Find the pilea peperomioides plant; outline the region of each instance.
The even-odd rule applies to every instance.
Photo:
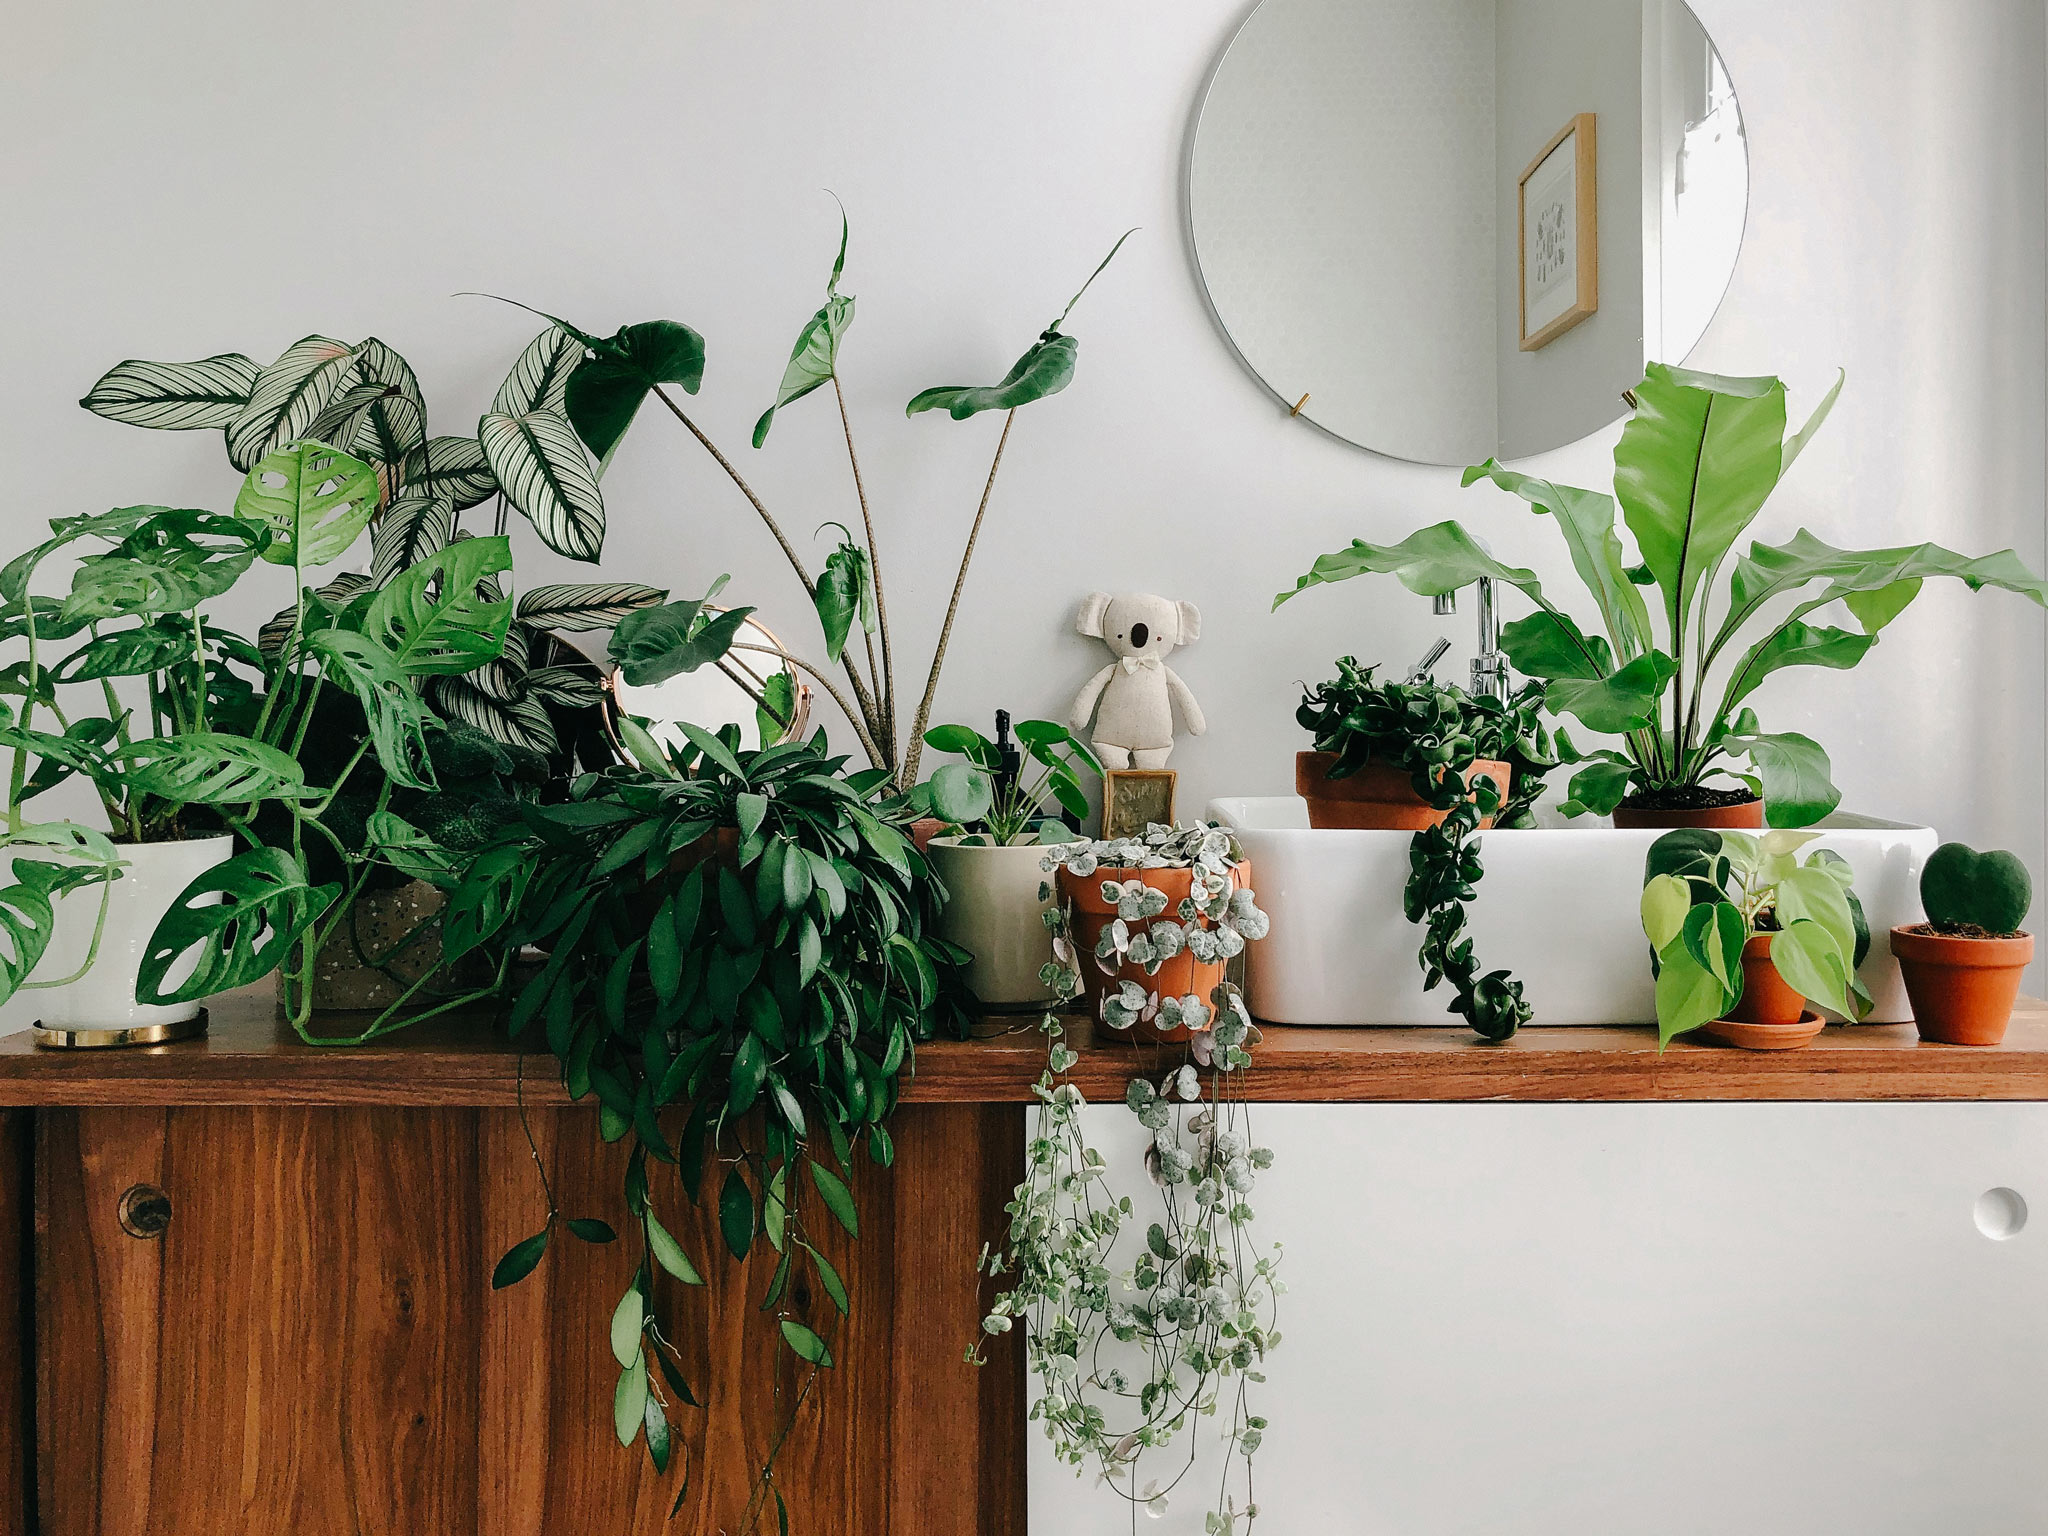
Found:
[[[1846,670],[1859,662],[1930,577],[1958,578],[1973,590],[1996,585],[2048,606],[2048,588],[2009,550],[1973,559],[1931,544],[1868,550],[1838,549],[1802,529],[1785,544],[1735,547],[1833,407],[1840,381],[1801,428],[1788,436],[1785,386],[1776,378],[1733,378],[1653,364],[1632,396],[1635,409],[1615,450],[1614,496],[1550,483],[1489,461],[1466,471],[1466,484],[1486,478],[1555,519],[1598,616],[1598,627],[1583,626],[1548,596],[1534,571],[1497,562],[1456,521],[1434,525],[1390,546],[1360,542],[1322,557],[1276,605],[1310,586],[1388,572],[1421,596],[1453,592],[1486,576],[1521,590],[1537,611],[1503,629],[1500,642],[1517,671],[1546,681],[1545,706],[1597,735],[1622,737],[1621,747],[1581,752],[1560,732],[1564,760],[1579,764],[1566,813],[1609,813],[1627,799],[1666,809],[1696,803],[1712,775],[1729,772],[1763,799],[1771,827],[1800,827],[1818,821],[1840,803],[1825,751],[1804,734],[1764,732],[1747,701],[1773,672],[1796,665]],[[1806,622],[1837,602],[1856,628]],[[1616,504],[1636,547],[1633,562],[1616,527]],[[1765,614],[1778,599],[1797,600],[1773,619]]]

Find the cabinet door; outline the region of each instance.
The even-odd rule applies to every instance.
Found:
[[[42,1536],[552,1536],[561,1531],[737,1530],[771,1445],[792,1529],[819,1536],[924,1528],[965,1536],[1014,1536],[1023,1529],[1022,1372],[1014,1346],[979,1372],[960,1358],[979,1327],[974,1258],[1021,1171],[1021,1113],[1015,1107],[909,1106],[896,1120],[897,1167],[857,1166],[858,1243],[819,1213],[810,1229],[851,1293],[845,1320],[807,1274],[791,1281],[788,1304],[828,1339],[836,1363],[810,1387],[759,1305],[776,1256],[763,1240],[743,1267],[723,1258],[710,1201],[693,1208],[664,1168],[653,1174],[667,1221],[712,1284],[695,1289],[659,1280],[699,1409],[673,1404],[677,1462],[665,1477],[614,1438],[609,1319],[641,1256],[621,1195],[623,1149],[603,1145],[591,1110],[532,1112],[532,1151],[515,1112],[490,1110],[98,1109],[42,1113],[37,1156],[38,1485]],[[521,1285],[493,1293],[488,1278],[500,1254],[546,1220],[537,1156],[562,1215],[599,1217],[626,1236],[603,1247],[579,1243],[559,1227],[539,1268]]]
[[[30,1138],[33,1124],[27,1111],[0,1109],[0,1536],[30,1536],[32,1398],[28,1267],[31,1241]]]
[[[2048,1517],[2048,1105],[1686,1105],[1252,1106],[1254,1136],[1278,1154],[1253,1196],[1261,1241],[1285,1243],[1279,1348],[1252,1408],[1272,1421],[1255,1465],[1261,1532],[1341,1531],[1362,1536],[1726,1536],[2037,1535]],[[1032,1531],[1044,1536],[1128,1536],[1128,1508],[1061,1465],[1032,1437]],[[1176,1491],[1156,1536],[1197,1533],[1218,1466],[1208,1459]],[[1089,1131],[1121,1171],[1135,1165],[1134,1117],[1108,1106],[1089,1111]],[[1140,1176],[1121,1180],[1141,1214],[1158,1198]],[[2030,1202],[2033,1220],[2014,1230],[2018,1209],[1999,1189]]]

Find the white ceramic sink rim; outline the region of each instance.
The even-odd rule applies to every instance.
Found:
[[[1260,904],[1273,918],[1273,934],[1253,949],[1246,988],[1252,1012],[1271,1023],[1433,1025],[1451,1023],[1448,986],[1424,995],[1415,955],[1422,932],[1401,914],[1411,833],[1310,829],[1305,802],[1294,796],[1217,798],[1207,813],[1235,830],[1251,862]],[[1485,832],[1479,841],[1486,872],[1467,917],[1483,969],[1509,968],[1523,982],[1538,1025],[1648,1023],[1654,1019],[1654,991],[1638,916],[1643,857],[1660,832],[1563,822],[1552,814],[1535,830]],[[1869,1022],[1901,1022],[1911,1015],[1888,943],[1888,928],[1921,921],[1917,874],[1939,840],[1932,828],[1839,812],[1812,829],[1851,863],[1874,941],[1859,974],[1877,1003]]]

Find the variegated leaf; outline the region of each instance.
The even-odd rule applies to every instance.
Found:
[[[337,397],[358,381],[356,349],[331,338],[316,335],[303,338],[257,375],[247,403],[225,430],[229,457],[237,469],[247,471],[269,452],[306,435],[307,426]]]
[[[189,363],[163,363],[131,359],[118,364],[98,380],[79,404],[88,410],[114,421],[160,430],[189,430],[227,427],[246,406],[260,371],[254,361],[240,354],[224,354]]]
[[[433,491],[448,498],[459,511],[479,504],[498,492],[497,482],[486,461],[481,445],[473,438],[444,436],[433,438],[408,453],[403,466],[404,490]]]
[[[634,583],[596,583],[592,584],[553,584],[534,587],[522,595],[518,607],[518,619],[538,629],[554,631],[580,631],[611,627],[636,610],[656,605],[666,600],[667,591]]]
[[[426,407],[414,372],[401,356],[373,336],[360,343],[357,349],[358,370],[363,382],[383,385],[383,391],[366,407],[350,440],[342,446],[388,470],[381,477],[391,495],[390,472],[401,466],[408,452],[425,442]]]
[[[530,698],[503,702],[492,698],[468,678],[460,676],[431,677],[427,682],[428,700],[444,718],[460,721],[483,731],[502,742],[542,752],[553,752],[556,743],[553,727],[541,703]]]
[[[604,697],[604,688],[592,669],[561,665],[537,668],[528,672],[524,680],[525,697],[567,708],[583,708],[598,705]]]
[[[453,529],[454,507],[445,497],[410,489],[396,498],[384,511],[373,530],[371,580],[380,587],[421,560],[446,547]]]
[[[551,326],[526,347],[497,392],[491,408],[494,413],[517,416],[540,408],[564,413],[568,379],[587,354],[583,344],[558,326]]]
[[[496,659],[464,675],[492,698],[504,702],[523,696],[529,665],[529,650],[528,631],[516,623],[509,627],[503,647]]]
[[[481,418],[477,435],[489,465],[508,498],[529,520],[546,545],[573,559],[595,562],[601,551],[604,532],[604,507],[598,483],[582,441],[563,413],[542,408],[517,415],[490,413]]]

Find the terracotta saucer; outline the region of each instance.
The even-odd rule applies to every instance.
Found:
[[[1804,1048],[1826,1027],[1826,1022],[1817,1012],[1807,1011],[1797,1023],[1782,1025],[1743,1022],[1729,1019],[1711,1021],[1701,1027],[1701,1033],[1718,1042],[1753,1051],[1777,1051]]]

